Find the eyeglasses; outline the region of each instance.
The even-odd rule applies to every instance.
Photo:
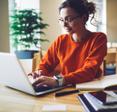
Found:
[[[59,23],[61,24],[66,23],[70,24],[72,22],[76,19],[80,17],[81,16],[77,16],[73,17],[68,17],[65,19],[59,18]]]

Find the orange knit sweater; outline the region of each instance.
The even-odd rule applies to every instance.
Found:
[[[99,33],[93,32],[91,35],[84,40],[80,42],[77,42],[77,43],[72,40],[71,36],[67,34],[61,35],[54,41],[43,58],[39,66],[39,69],[41,69],[45,72],[47,76],[50,76],[50,74],[55,68],[59,63],[61,67],[61,73],[62,73],[64,77],[66,82],[69,83],[74,84],[88,81],[92,80],[97,77],[101,76],[102,70],[101,72],[100,65],[102,64],[103,60],[106,55],[107,51],[107,40],[106,35],[100,32]]]

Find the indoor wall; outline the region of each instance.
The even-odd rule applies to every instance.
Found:
[[[60,35],[62,31],[61,32],[61,27],[58,23],[58,16],[59,18],[58,10],[59,4],[60,4],[62,0],[40,0],[40,9],[42,13],[42,16],[45,22],[49,24],[49,26],[45,31],[45,37],[50,41],[48,42],[43,42],[42,47],[45,50],[47,50],[50,45],[55,39],[56,38]],[[9,52],[10,49],[9,44],[9,33],[8,14],[8,0],[0,0],[0,31],[0,51]],[[106,23],[107,29],[107,33],[108,41],[113,42],[117,42],[117,24],[116,19],[117,21],[117,13],[116,15],[117,7],[117,0],[107,0],[107,5],[106,9],[107,15],[107,25]]]
[[[58,9],[59,5],[61,2],[61,0],[40,0],[40,9],[42,13],[42,16],[45,22],[49,24],[49,26],[45,31],[45,35],[46,33],[45,37],[50,41],[48,42],[43,42],[42,44],[42,48],[45,50],[47,50],[50,45],[55,39],[56,38],[61,34],[61,28],[58,22],[59,13]]]
[[[9,42],[9,32],[8,17],[8,0],[0,0],[0,52],[9,52],[10,51]]]
[[[117,9],[117,0],[107,0],[107,33],[108,41],[111,42],[117,42],[117,11],[116,13]]]

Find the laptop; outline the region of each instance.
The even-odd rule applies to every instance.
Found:
[[[64,87],[50,88],[48,87],[38,88],[38,90],[35,90],[32,85],[28,78],[26,73],[18,58],[17,58],[15,54],[11,53],[6,53],[0,52],[0,84],[4,85],[17,90],[33,95],[38,96],[38,95],[42,95],[52,92],[59,90],[63,88],[66,88]]]

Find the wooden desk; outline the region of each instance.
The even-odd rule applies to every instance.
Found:
[[[67,111],[65,112],[84,112],[84,110],[77,98],[76,99],[77,94],[75,94],[59,97],[55,97],[54,94],[56,93],[51,93],[47,95],[45,95],[41,97],[37,96],[39,97],[31,96],[29,95],[12,89],[2,86],[0,86],[0,112],[42,112],[42,107],[46,104],[50,105],[55,104],[65,104],[67,107]]]

